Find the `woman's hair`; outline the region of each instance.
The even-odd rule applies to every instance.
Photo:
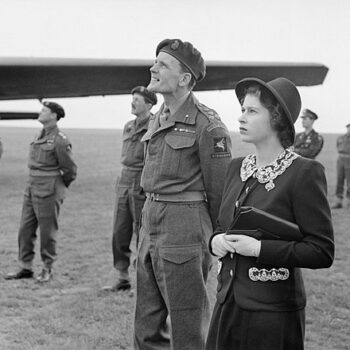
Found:
[[[246,94],[252,94],[258,97],[261,103],[270,113],[270,122],[272,129],[276,131],[279,139],[283,147],[287,148],[293,145],[294,141],[293,131],[287,116],[280,104],[272,94],[266,89],[260,85],[256,84],[257,85],[252,85],[245,89],[243,96],[240,102],[242,106]]]

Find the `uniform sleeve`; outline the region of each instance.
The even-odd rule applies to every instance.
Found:
[[[232,157],[231,148],[231,139],[228,131],[226,127],[223,123],[216,121],[215,124],[209,124],[203,131],[199,140],[199,153],[202,175],[207,197],[209,212],[214,230],[215,228],[224,185],[226,171]]]
[[[73,180],[74,181],[77,175],[77,166],[73,159],[72,154],[72,148],[71,144],[67,138],[58,137],[56,148],[56,152],[58,160],[59,167],[62,174],[63,181],[67,188]]]
[[[259,263],[290,267],[313,268],[325,268],[331,266],[334,258],[334,243],[333,230],[329,205],[327,199],[327,185],[324,170],[322,165],[315,161],[308,161],[300,171],[293,184],[294,188],[292,198],[295,219],[304,238],[299,242],[293,242],[266,240],[261,240],[261,248],[260,255],[258,259]]]

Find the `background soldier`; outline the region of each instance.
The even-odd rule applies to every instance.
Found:
[[[30,145],[30,152],[28,165],[29,169],[29,179],[25,190],[22,214],[18,237],[20,270],[17,272],[8,274],[5,279],[20,279],[33,277],[34,244],[36,237],[36,229],[40,227],[40,251],[44,267],[37,278],[37,282],[48,282],[52,276],[52,266],[56,256],[56,240],[58,229],[58,218],[61,205],[65,197],[65,190],[76,177],[77,167],[72,158],[71,144],[67,137],[57,128],[57,121],[65,116],[65,112],[59,104],[52,102],[44,102],[38,120],[43,125],[43,129]]]
[[[331,208],[336,209],[342,208],[343,204],[344,188],[344,183],[346,180],[346,197],[348,201],[347,206],[350,207],[350,123],[346,125],[347,129],[347,133],[341,136],[337,140],[337,149],[338,153],[337,166],[337,173],[336,196],[337,198],[335,203]]]
[[[324,141],[322,136],[317,133],[313,128],[313,124],[318,118],[317,114],[312,111],[308,109],[304,109],[301,116],[302,120],[302,124],[305,130],[305,131],[296,135],[294,146],[294,151],[300,155],[307,158],[314,159],[320,152],[323,146]]]
[[[157,102],[157,97],[155,93],[148,91],[144,86],[137,86],[131,92],[132,96],[131,113],[135,115],[136,119],[130,121],[125,125],[123,133],[123,140],[121,160],[122,166],[121,176],[117,179],[112,242],[113,258],[113,263],[118,275],[116,285],[104,287],[103,289],[113,291],[126,290],[131,288],[128,269],[130,264],[130,254],[131,256],[130,244],[133,232],[136,234],[136,241],[138,241],[138,236],[141,212],[146,197],[140,185],[141,175],[144,163],[144,146],[141,142],[141,139],[147,130],[152,108]]]
[[[231,159],[231,142],[228,130],[214,111],[199,103],[191,91],[195,84],[205,77],[205,65],[201,54],[190,43],[175,39],[165,39],[156,48],[156,60],[151,69],[151,79],[148,89],[163,94],[164,103],[158,113],[150,119],[149,129],[141,140],[147,144],[145,164],[141,179],[141,185],[146,193],[147,198],[143,210],[137,264],[137,292],[135,318],[135,349],[203,349],[209,320],[208,299],[205,285],[211,263],[208,247],[208,241],[216,221],[222,193],[226,168]],[[170,335],[165,331],[167,315],[170,320]]]

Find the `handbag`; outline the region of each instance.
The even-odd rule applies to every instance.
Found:
[[[296,241],[300,241],[303,236],[299,229],[298,225],[274,215],[253,207],[247,206],[241,206],[237,211],[232,223],[226,233],[227,234],[241,234],[250,236],[260,240],[273,240]]]

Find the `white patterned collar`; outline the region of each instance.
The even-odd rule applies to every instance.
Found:
[[[285,149],[272,163],[260,168],[257,168],[256,163],[256,157],[254,154],[250,154],[244,158],[241,166],[240,173],[241,180],[244,182],[252,176],[257,178],[258,182],[262,184],[266,184],[265,189],[269,191],[275,188],[274,180],[280,175],[284,173],[285,171],[293,162],[299,155],[289,149]]]

